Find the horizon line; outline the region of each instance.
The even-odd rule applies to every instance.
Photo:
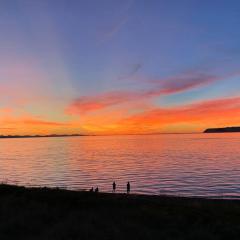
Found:
[[[163,135],[180,134],[200,134],[205,132],[183,132],[181,133],[173,132],[171,133],[137,133],[119,134],[50,134],[42,135],[38,134],[30,135],[0,135],[0,138],[33,138],[50,137],[76,137],[93,136],[120,136],[137,135]]]

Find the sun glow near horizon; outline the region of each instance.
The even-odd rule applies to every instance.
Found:
[[[172,5],[166,1],[150,2],[126,0],[116,3],[105,1],[101,2],[95,1],[94,7],[90,3],[72,2],[66,9],[65,0],[33,2],[24,1],[13,4],[3,0],[0,4],[1,35],[0,64],[0,135],[71,134],[141,134],[164,133],[183,133],[200,132],[210,127],[240,126],[240,95],[239,48],[240,32],[236,31],[239,25],[238,11],[240,4],[219,3],[217,9],[214,3],[206,2],[176,3]]]

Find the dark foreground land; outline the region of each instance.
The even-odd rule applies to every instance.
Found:
[[[111,240],[120,239],[172,239],[205,239],[240,239],[240,201],[228,200],[212,200],[187,198],[148,196],[117,194],[111,194],[83,192],[78,192],[54,189],[41,188],[26,189],[28,188],[5,185],[0,185],[0,239],[6,240],[11,239],[29,239],[33,240],[42,239],[57,240],[86,239],[107,239]]]

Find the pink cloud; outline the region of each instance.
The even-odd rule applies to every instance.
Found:
[[[147,90],[135,91],[116,91],[108,92],[95,96],[84,96],[76,99],[67,107],[66,112],[70,114],[84,114],[90,112],[104,109],[115,105],[122,104],[129,102],[148,100],[152,98],[157,97],[164,95],[168,95],[186,91],[209,84],[215,81],[221,79],[216,76],[199,73],[190,73],[182,75],[172,78],[164,79],[160,81],[154,81],[154,87]]]
[[[163,81],[162,88],[162,92],[166,94],[172,94],[189,90],[209,84],[221,79],[219,76],[212,75],[199,72],[188,72],[186,73],[185,73],[175,77],[169,78]]]

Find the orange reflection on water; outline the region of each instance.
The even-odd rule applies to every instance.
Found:
[[[240,150],[239,146],[240,134],[177,134],[161,135],[109,136],[54,138],[10,139],[1,139],[0,152],[0,173],[3,180],[7,178],[10,183],[16,183],[26,185],[52,186],[67,187],[73,189],[87,189],[91,187],[99,186],[100,191],[111,191],[112,180],[117,182],[117,191],[125,191],[127,181],[131,182],[133,191],[138,193],[159,194],[201,195],[208,196],[218,195],[231,196],[240,196]]]

